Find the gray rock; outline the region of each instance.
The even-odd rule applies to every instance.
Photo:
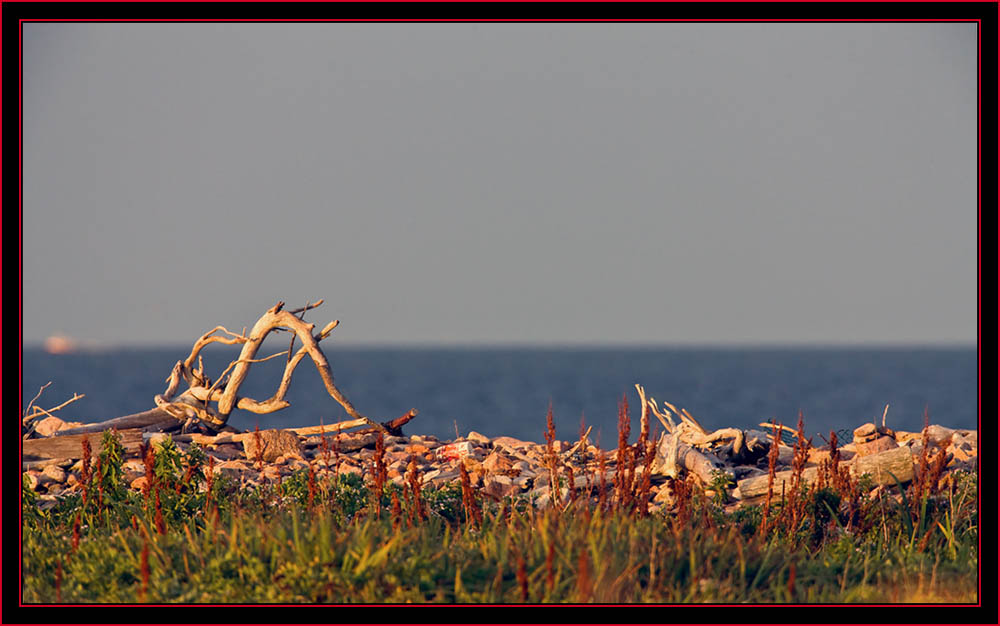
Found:
[[[213,473],[219,475],[224,475],[233,478],[238,478],[250,469],[250,465],[246,462],[241,460],[231,460],[215,464],[213,469]]]
[[[544,486],[529,493],[536,508],[545,508],[551,505],[551,495],[548,486]],[[564,502],[568,496],[569,492],[568,488],[564,487],[559,490],[559,502]]]
[[[533,486],[534,482],[534,478],[531,476],[521,474],[523,475],[517,477],[512,480],[512,484],[517,485],[520,489],[525,490],[529,489]]]
[[[518,493],[520,489],[509,482],[505,482],[499,479],[508,477],[499,476],[491,478],[485,479],[483,488],[486,493],[497,498],[501,498]]]
[[[55,507],[59,503],[59,499],[54,495],[42,495],[38,497],[37,506],[42,510],[46,510]]]
[[[28,488],[32,490],[37,490],[40,485],[39,472],[32,470],[23,473],[23,476],[27,476],[28,484]]]
[[[534,444],[510,437],[503,436],[492,439],[492,443],[496,446],[498,445],[506,447],[511,447],[517,449],[526,449],[533,446]]]
[[[342,462],[338,469],[338,474],[346,475],[347,474],[362,474],[361,468],[351,464]]]
[[[858,456],[867,456],[888,450],[898,447],[896,440],[892,437],[886,436],[882,436],[875,439],[861,443],[856,443],[856,451]]]
[[[278,457],[284,455],[302,456],[302,450],[298,436],[291,432],[283,430],[268,430],[243,438],[243,445],[244,456],[251,461],[256,461],[259,454],[261,459],[267,463],[273,462]]]
[[[754,466],[737,466],[732,469],[736,480],[766,474],[767,472]]]
[[[239,459],[243,457],[241,450],[234,445],[220,445],[210,451],[210,454],[220,460],[226,461]]]
[[[459,471],[441,470],[429,481],[436,487],[442,486],[461,479]]]
[[[59,430],[65,427],[66,423],[61,419],[54,416],[50,416],[38,421],[35,426],[35,432],[45,437],[50,436]]]
[[[928,433],[932,442],[941,445],[951,440],[956,431],[950,428],[944,427],[940,425],[928,425]]]
[[[475,431],[470,431],[466,438],[469,441],[482,445],[489,447],[492,447],[492,441],[487,437]]]
[[[866,423],[854,430],[854,443],[863,443],[874,440],[878,435],[877,428],[874,423]]]
[[[57,465],[49,465],[43,469],[39,478],[40,484],[45,485],[53,483],[63,483],[66,479],[66,471]]]
[[[978,449],[978,433],[975,431],[964,431],[954,434],[952,440],[955,444],[961,445],[965,444],[970,446],[974,449]]]

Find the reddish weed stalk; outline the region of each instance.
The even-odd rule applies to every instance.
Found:
[[[88,502],[89,490],[91,478],[91,472],[90,463],[92,452],[89,440],[83,437],[82,444],[82,457],[81,480],[83,495],[83,507],[86,508]]]
[[[260,433],[259,424],[256,423],[254,433],[254,440],[256,447],[255,461],[259,469],[261,469],[263,465],[263,448],[262,439]]]
[[[383,432],[380,429],[376,434],[374,464],[374,497],[376,518],[380,519],[381,515],[381,499],[384,487],[387,480],[387,470],[385,462],[385,448]]]
[[[925,408],[925,425],[923,431],[921,456],[910,491],[911,497],[909,498],[913,519],[918,519],[920,506],[923,500],[938,493],[940,488],[939,484],[948,460],[947,455],[947,449],[951,444],[950,440],[943,445],[939,442],[932,442],[930,437],[928,424],[929,418]],[[937,450],[931,457],[931,446],[937,444]]]
[[[807,493],[802,493],[802,474],[808,460],[808,453],[811,446],[811,439],[807,440],[804,435],[803,416],[800,409],[797,426],[796,441],[794,448],[794,453],[792,465],[793,475],[787,510],[790,517],[790,527],[793,531],[798,528],[798,523],[804,518],[807,499]]]
[[[831,485],[836,492],[843,497],[851,492],[852,488],[852,484],[850,474],[848,468],[840,465],[841,460],[836,432],[831,430],[830,437],[830,454],[829,465],[831,476]]]
[[[685,480],[677,478],[672,478],[668,481],[674,497],[676,512],[673,522],[673,530],[675,535],[680,534],[681,530],[688,525],[691,518],[692,509],[691,504],[692,489],[690,484]]]
[[[215,458],[212,456],[208,456],[208,471],[206,475],[206,499],[205,503],[207,509],[212,502],[213,494],[214,472],[214,464]]]
[[[929,476],[930,444],[931,443],[929,429],[929,412],[925,406],[924,415],[924,426],[922,431],[921,448],[921,452],[918,466],[915,471],[914,479],[911,485],[909,502],[911,510],[911,514],[914,519],[918,518],[920,503],[927,490],[927,480]]]
[[[555,433],[553,417],[552,405],[550,401],[546,417],[547,428],[545,432],[546,446],[545,460],[549,470],[550,494],[550,503],[558,503],[558,478],[557,457],[554,449]]]
[[[642,477],[639,485],[637,498],[638,504],[638,513],[640,517],[644,517],[648,516],[649,494],[651,487],[651,470],[652,462],[655,457],[655,444],[651,441],[645,441],[645,449],[643,471]]]
[[[516,575],[520,590],[522,602],[527,602],[528,598],[528,583],[526,569],[526,564],[522,554],[518,553],[517,556],[517,566]]]
[[[139,592],[139,602],[145,602],[150,580],[149,549],[148,540],[144,540],[143,549],[141,553],[140,562],[141,586]]]
[[[323,459],[328,470],[330,466],[330,447],[329,442],[326,436],[325,430],[321,430],[321,448]]]
[[[143,489],[143,495],[148,505],[148,502],[150,493],[156,481],[155,470],[155,451],[151,442],[148,444],[144,444],[141,449],[144,462],[145,474],[146,480]]]
[[[72,544],[71,553],[75,552],[78,548],[80,540],[80,526],[81,522],[80,513],[77,513],[74,519],[72,534]]]
[[[598,446],[598,506],[599,510],[604,511],[608,509],[607,495],[606,474],[606,456],[604,451]]]
[[[630,418],[628,412],[628,406],[627,397],[623,394],[622,401],[619,405],[618,422],[618,433],[619,437],[616,461],[615,488],[617,507],[621,510],[627,510],[631,503],[630,495],[634,470],[634,456],[628,444],[630,433]]]
[[[479,525],[482,520],[482,513],[471,484],[471,480],[464,463],[460,463],[459,466],[462,492],[463,508],[467,525],[472,524]]]
[[[780,437],[781,427],[780,423],[775,423],[773,429],[773,437],[770,450],[768,456],[768,487],[763,512],[760,529],[761,536],[765,537],[769,529],[769,518],[770,506],[773,495],[773,487],[775,478],[777,461],[779,453]]]
[[[61,594],[61,585],[63,572],[62,571],[62,561],[61,559],[56,563],[55,580],[55,587],[56,599],[57,603],[62,603]]]
[[[95,464],[95,468],[94,472],[97,484],[98,493],[97,508],[99,514],[103,509],[103,481],[101,480],[102,468],[102,460],[99,455]]]
[[[401,521],[402,512],[400,502],[396,491],[392,491],[391,497],[392,499],[392,520],[393,532],[398,531]]]
[[[838,491],[838,480],[840,457],[838,446],[838,439],[835,431],[831,430],[830,433],[828,458],[822,463],[817,484],[817,490],[829,486]]]
[[[332,444],[333,458],[334,464],[339,465],[339,451],[342,432],[342,427],[338,426],[336,435]]]
[[[183,480],[177,483],[175,487],[175,494],[180,495],[183,485],[188,485],[193,476],[195,470],[192,464],[188,464],[185,472]]]
[[[316,477],[315,468],[311,459],[308,464],[308,473],[307,477],[308,483],[308,496],[307,505],[310,510],[314,507],[316,491],[317,491]]]
[[[546,589],[549,594],[553,590],[555,581],[554,574],[554,565],[555,543],[554,537],[552,537],[549,542],[546,557]]]
[[[590,575],[589,559],[586,548],[582,548],[578,559],[577,570],[577,593],[579,602],[587,602],[591,596],[593,589],[593,582]]]
[[[567,507],[571,504],[575,504],[577,495],[575,485],[575,478],[572,466],[567,464],[566,468],[567,474],[568,491],[565,503]]]
[[[155,491],[155,521],[158,532],[162,535],[166,535],[166,525],[163,518],[160,497],[160,490],[158,487]]]
[[[407,478],[409,487],[412,493],[413,501],[414,519],[426,520],[427,516],[421,496],[421,490],[416,461],[412,455],[408,468]]]

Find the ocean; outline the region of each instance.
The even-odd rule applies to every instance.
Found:
[[[602,348],[448,348],[338,347],[333,342],[323,346],[338,386],[361,413],[382,422],[417,408],[420,414],[403,429],[406,434],[430,434],[446,440],[473,430],[491,437],[504,435],[539,442],[544,441],[546,412],[551,402],[558,439],[576,440],[582,420],[605,449],[617,446],[617,409],[624,395],[631,410],[633,441],[639,429],[638,395],[633,384],[642,383],[648,396],[685,408],[707,428],[750,427],[773,418],[794,427],[801,410],[807,435],[819,446],[831,430],[852,429],[867,421],[879,420],[888,403],[887,426],[899,430],[920,431],[926,408],[931,422],[957,428],[976,428],[978,412],[977,355],[975,347],[779,348],[710,347]],[[80,351],[68,354],[49,354],[37,347],[22,350],[22,408],[46,382],[52,382],[37,403],[45,409],[60,404],[77,392],[86,396],[57,413],[65,420],[92,422],[151,409],[175,362],[186,357],[191,346]],[[349,417],[328,394],[308,357],[298,365],[286,398],[292,406],[275,413],[260,415],[234,410],[228,423],[243,430],[329,424]],[[281,357],[253,365],[239,395],[264,400],[274,394],[286,360]],[[238,352],[218,344],[203,350],[206,373],[216,378]],[[258,354],[260,358],[288,347],[269,340]]]

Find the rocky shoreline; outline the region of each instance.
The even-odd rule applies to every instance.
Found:
[[[473,431],[462,437],[445,441],[429,435],[396,436],[371,428],[356,432],[326,433],[317,428],[278,430],[210,435],[118,431],[125,444],[124,476],[132,489],[143,490],[147,481],[141,449],[169,437],[182,452],[197,443],[207,454],[212,473],[230,477],[234,483],[246,488],[281,481],[300,471],[312,469],[316,476],[356,474],[371,482],[374,476],[379,435],[387,479],[402,486],[412,462],[422,487],[439,488],[462,480],[462,467],[481,497],[499,501],[509,496],[527,498],[539,509],[551,504],[550,470],[554,467],[561,481],[559,502],[588,495],[596,503],[601,489],[610,491],[623,460],[625,475],[636,481],[649,467],[649,481],[643,493],[650,513],[673,506],[672,479],[691,476],[709,498],[719,496],[730,510],[762,501],[762,485],[766,485],[774,431],[741,430],[735,444],[721,437],[697,446],[679,442],[681,436],[665,433],[646,449],[656,454],[647,465],[638,444],[627,445],[630,455],[616,449],[601,451],[585,435],[578,441],[531,442],[503,436],[491,438]],[[942,477],[953,471],[977,471],[978,432],[930,424],[923,432],[894,431],[868,422],[854,430],[854,440],[837,448],[840,463],[856,474],[873,474],[875,489],[890,490],[897,479],[906,484],[925,459],[941,451],[943,466]],[[81,490],[82,452],[72,453],[72,444],[82,451],[82,439],[87,438],[94,456],[99,452],[101,433],[58,437],[57,432],[77,426],[52,417],[42,420],[34,430],[45,439],[25,439],[22,469],[28,487],[39,493],[38,506],[49,509],[64,498]],[[807,455],[802,475],[808,483],[831,454],[829,445],[802,449]],[[779,439],[775,468],[775,485],[792,472],[795,450]],[[65,445],[55,459],[29,454],[30,442],[64,440]],[[727,481],[715,482],[714,490],[728,482],[725,495],[715,493],[699,463],[712,472],[725,474]],[[924,441],[932,448],[923,456]],[[883,468],[895,469],[891,477]],[[572,479],[572,495],[567,484]]]

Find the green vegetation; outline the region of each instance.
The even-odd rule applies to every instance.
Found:
[[[525,498],[483,501],[463,471],[462,483],[435,490],[420,488],[413,464],[403,486],[379,480],[380,490],[358,476],[317,476],[312,469],[251,489],[240,489],[223,473],[214,476],[197,446],[183,453],[167,439],[143,455],[154,481],[140,494],[123,484],[121,443],[109,432],[94,467],[84,467],[81,492],[42,512],[31,489],[23,489],[23,601],[28,603],[237,602],[463,602],[637,602],[976,602],[978,542],[976,475],[953,472],[938,483],[931,464],[898,498],[834,470],[824,485],[794,489],[785,498],[726,512],[721,476],[711,499],[687,481],[670,484],[677,506],[649,515],[635,499],[609,493],[592,498],[577,494],[552,509],[536,510]]]

